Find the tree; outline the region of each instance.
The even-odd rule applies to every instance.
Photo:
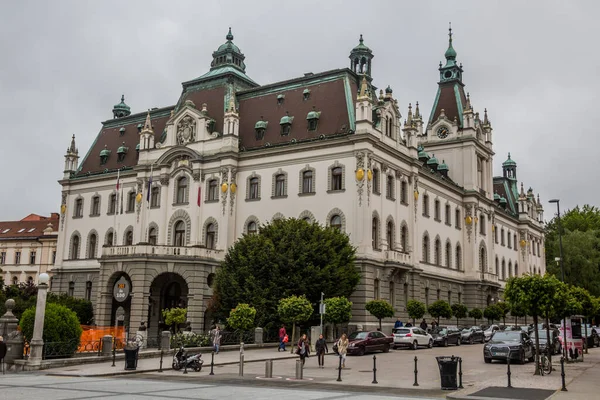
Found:
[[[292,342],[294,341],[295,335],[296,324],[302,322],[306,321],[311,317],[313,310],[311,303],[304,295],[300,296],[292,295],[279,301],[278,309],[277,310],[280,317],[284,322],[293,323],[292,338]]]
[[[424,316],[426,312],[426,308],[425,304],[419,301],[415,300],[409,300],[407,304],[407,310],[409,317],[413,319],[413,324],[414,326],[416,322],[416,319],[420,319]]]
[[[243,303],[242,304],[238,304],[236,308],[232,309],[228,318],[227,319],[227,325],[236,331],[239,331],[240,335],[240,342],[242,342],[243,333],[253,328],[256,315],[256,309],[247,304]]]
[[[509,303],[511,316],[515,317],[515,327],[517,324],[519,316],[520,317],[526,317],[527,313],[525,309],[521,304],[517,304],[511,305]]]
[[[394,316],[394,310],[392,306],[387,302],[383,300],[371,300],[365,304],[365,309],[371,314],[379,320],[379,330],[383,329],[382,328],[382,318],[389,318]]]
[[[63,305],[75,312],[81,324],[86,325],[91,325],[94,320],[94,314],[92,302],[84,299],[72,297],[65,293],[56,294],[54,293],[48,293],[47,302],[50,303],[54,303]]]
[[[44,328],[42,338],[45,343],[46,351],[53,353],[62,353],[56,355],[63,355],[68,356],[73,354],[79,346],[82,330],[78,319],[76,313],[64,306],[52,303],[46,305],[44,320]],[[33,335],[36,307],[32,307],[24,311],[19,322],[19,326],[26,340],[31,341]]]
[[[494,304],[490,304],[484,309],[483,314],[483,315],[486,319],[491,320],[492,325],[493,324],[495,320],[496,321],[500,319],[502,316],[502,311],[498,305]]]
[[[507,302],[503,301],[501,301],[497,303],[496,304],[499,309],[501,313],[501,317],[503,321],[503,325],[506,325],[506,317],[507,315],[510,311],[510,306]]]
[[[469,317],[474,319],[474,325],[477,325],[477,320],[481,319],[483,316],[483,315],[482,311],[478,308],[474,308],[469,311]]]
[[[177,333],[179,325],[185,323],[187,318],[187,308],[173,308],[171,309],[163,309],[162,314],[165,324],[170,327],[170,328],[173,333]]]
[[[452,304],[451,309],[452,307],[452,313],[456,319],[457,323],[457,326],[459,323],[459,319],[464,318],[466,318],[468,314],[468,310],[466,306],[464,304],[460,303],[454,303],[456,304]]]
[[[431,316],[436,319],[439,326],[439,321],[440,317],[447,319],[452,318],[452,309],[449,303],[443,300],[437,300],[428,307],[428,311]]]
[[[332,297],[324,300],[326,311],[324,315],[324,320],[333,324],[335,332],[336,324],[341,324],[349,322],[352,316],[351,312],[352,304],[346,297]],[[337,336],[334,332],[334,336],[338,337]]]
[[[354,265],[355,249],[351,244],[347,235],[334,228],[326,228],[318,224],[292,218],[290,219],[278,219],[269,224],[261,226],[258,233],[245,235],[230,247],[216,275],[214,305],[216,318],[223,318],[239,303],[250,303],[257,309],[256,324],[270,330],[277,329],[281,321],[277,312],[279,300],[294,295],[305,294],[310,303],[317,304],[320,300],[321,291],[331,297],[350,297],[360,280],[360,274]]]

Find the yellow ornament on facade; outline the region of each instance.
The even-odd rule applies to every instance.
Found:
[[[63,204],[61,206],[61,214],[65,214],[66,210],[66,206],[67,205]]]
[[[372,180],[373,176],[373,174],[371,170],[368,170],[367,173],[367,178],[370,182]]]
[[[471,216],[467,216],[465,219],[465,221],[467,225],[471,225],[473,221],[472,222],[472,218]]]
[[[416,189],[414,192],[414,197],[415,201],[417,201],[419,197],[419,193]]]
[[[140,193],[138,193],[136,197],[136,202],[139,203],[142,201],[142,194]]]
[[[356,172],[356,178],[358,181],[362,181],[364,177],[364,170],[361,168],[359,168]]]
[[[233,182],[230,186],[230,189],[231,193],[235,193],[237,188],[237,185],[234,183]]]
[[[221,190],[224,194],[226,192],[228,188],[228,184],[227,183],[223,183],[221,186]]]
[[[527,243],[526,240],[522,239],[520,242],[520,246],[523,248],[525,247]]]

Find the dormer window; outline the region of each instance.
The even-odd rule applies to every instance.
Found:
[[[138,133],[139,131],[140,133],[143,128],[143,126],[140,122],[137,126]]]
[[[106,144],[105,147],[99,154],[100,158],[100,165],[105,165],[107,162],[111,152],[108,150]]]
[[[139,153],[140,149],[140,145],[139,142],[136,146],[136,160],[139,160]]]
[[[288,136],[291,132],[291,127],[294,117],[286,113],[286,116],[282,117],[280,121],[281,131],[281,135],[284,136]]]
[[[277,103],[278,105],[282,105],[284,103],[285,95],[283,94],[279,94],[277,97]]]
[[[125,146],[125,142],[123,142],[122,146],[119,147],[117,151],[117,161],[119,162],[123,162],[126,155],[128,151],[128,147]]]
[[[120,135],[120,136],[124,136],[125,132],[125,128],[123,127],[121,127],[119,131]]]
[[[308,89],[304,89],[303,94],[303,100],[305,101],[309,99],[310,97],[310,90]]]
[[[268,124],[268,121],[264,121],[261,115],[261,120],[255,123],[255,132],[256,140],[260,140],[264,139],[265,132]]]
[[[309,112],[307,116],[308,126],[308,130],[311,131],[316,131],[317,129],[318,123],[320,116],[321,112],[320,111],[318,112],[313,109],[313,111]]]

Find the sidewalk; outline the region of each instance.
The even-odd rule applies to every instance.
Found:
[[[82,364],[56,368],[52,368],[41,371],[45,374],[51,375],[88,377],[95,376],[108,376],[128,374],[136,374],[146,372],[155,372],[159,370],[160,366],[160,357],[153,357],[149,358],[140,358],[138,361],[137,369],[133,371],[124,371],[125,362],[123,358],[116,360],[114,368],[111,361],[91,364]],[[290,353],[289,349],[285,352],[278,352],[276,347],[270,347],[259,349],[247,349],[244,353],[244,363],[264,361],[270,359],[284,359],[297,358],[298,356]],[[240,358],[240,354],[239,350],[220,351],[214,358],[214,364],[219,366],[235,364],[239,363]],[[211,357],[211,352],[202,352],[203,366],[203,370],[210,369]],[[172,355],[164,355],[162,367],[164,371],[171,370],[172,359]],[[191,354],[196,354],[196,352],[191,352]]]
[[[566,382],[568,391],[557,391],[554,395],[549,398],[552,400],[587,400],[599,397],[598,390],[600,387],[600,353],[591,351],[587,356],[586,354],[584,364],[589,364],[587,369],[578,376],[569,381],[567,378]]]

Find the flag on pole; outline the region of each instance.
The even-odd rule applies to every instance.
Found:
[[[151,167],[150,177],[149,175],[148,184],[147,195],[147,199],[146,199],[149,204],[151,196],[152,177],[153,169],[153,164]]]
[[[118,205],[119,207],[119,197],[120,179],[120,170],[118,170],[116,186],[115,204],[114,213],[115,214],[117,214],[119,210]]]
[[[123,196],[123,187],[121,187],[121,191],[120,208],[120,214],[123,214],[123,201],[124,203]]]
[[[200,206],[201,204],[201,186],[198,187],[198,188],[197,205]]]

